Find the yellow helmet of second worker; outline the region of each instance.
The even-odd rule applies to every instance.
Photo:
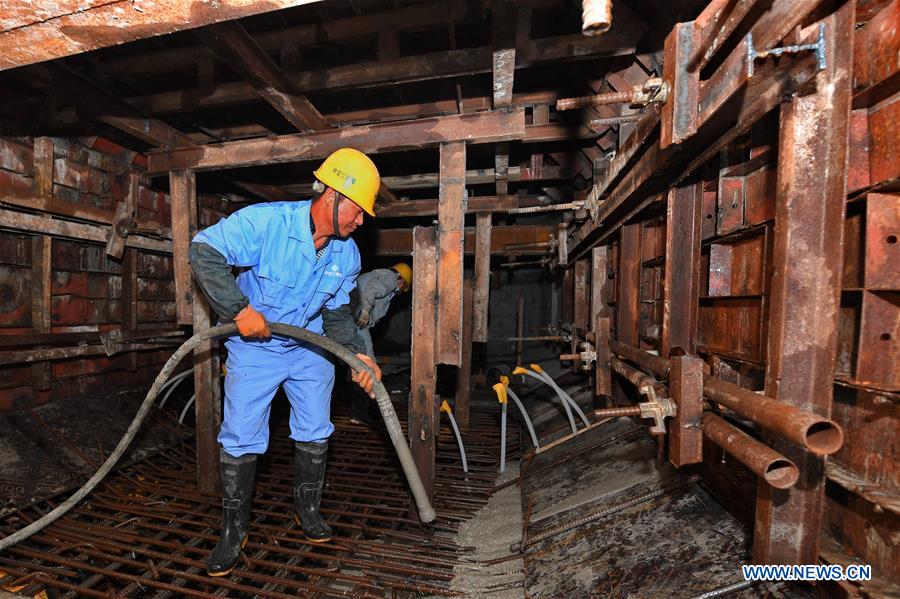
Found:
[[[370,158],[358,150],[351,148],[342,148],[329,155],[317,170],[313,174],[320,182],[345,196],[358,205],[371,216],[375,217],[374,206],[376,197],[380,187],[380,176],[377,168]]]
[[[410,289],[412,282],[412,268],[408,264],[404,263],[397,263],[391,268],[402,278],[405,283],[405,287],[402,291],[407,291]]]

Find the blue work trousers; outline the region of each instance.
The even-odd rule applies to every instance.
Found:
[[[330,420],[330,408],[335,369],[326,352],[315,346],[301,345],[293,349],[277,351],[256,347],[251,343],[230,339],[225,343],[228,349],[227,370],[224,387],[225,395],[223,422],[217,439],[224,450],[234,458],[247,454],[264,454],[268,446],[270,407],[279,386],[283,385],[291,406],[290,425],[290,439],[303,442],[325,442],[335,429]]]

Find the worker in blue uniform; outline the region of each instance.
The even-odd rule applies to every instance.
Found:
[[[357,279],[356,286],[350,293],[349,308],[356,324],[358,334],[365,344],[365,352],[370,358],[375,359],[374,347],[370,329],[386,315],[396,294],[409,292],[412,284],[412,269],[407,263],[397,263],[393,267],[376,269],[361,274]],[[350,389],[351,415],[349,422],[369,427],[377,420],[376,407],[360,389]]]
[[[223,503],[223,525],[219,541],[207,560],[208,575],[225,576],[236,566],[249,532],[250,505],[257,458],[268,446],[270,404],[279,386],[283,387],[291,405],[290,436],[294,441],[294,518],[310,542],[330,541],[333,532],[319,512],[329,437],[335,428],[330,420],[330,405],[335,367],[320,348],[271,334],[267,322],[286,323],[329,336],[355,352],[380,380],[380,368],[366,353],[347,303],[360,269],[359,250],[349,235],[363,222],[363,212],[374,217],[374,202],[381,180],[372,160],[357,150],[344,148],[330,155],[315,173],[318,196],[310,201],[279,202],[254,205],[242,209],[197,234],[192,241],[189,254],[195,278],[219,317],[236,322],[239,333],[224,341],[228,352],[223,421],[219,434]],[[369,371],[353,372],[353,380],[370,395],[374,381]],[[232,268],[240,270],[235,278]]]

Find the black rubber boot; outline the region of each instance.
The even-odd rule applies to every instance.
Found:
[[[236,458],[220,450],[220,467],[222,483],[223,523],[219,541],[207,560],[206,565],[208,575],[216,577],[228,575],[238,563],[242,548],[248,540],[251,499],[254,482],[257,456],[253,453]]]
[[[313,542],[324,542],[332,539],[332,530],[321,515],[319,509],[323,489],[328,443],[302,442],[295,442],[294,459],[294,480],[295,520],[301,527],[307,539]]]

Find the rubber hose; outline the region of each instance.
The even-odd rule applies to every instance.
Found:
[[[530,418],[524,406],[514,391],[508,388],[507,391],[508,395],[516,404],[520,412],[524,419],[535,449],[539,449],[540,448],[538,440]]]
[[[557,393],[563,400],[567,401],[579,416],[586,427],[590,427],[590,423],[585,414],[571,396],[556,383],[552,376],[543,369],[539,374]]]
[[[560,393],[545,379],[536,372],[528,370],[525,370],[521,373],[529,376],[550,387],[556,394],[564,409],[570,423],[572,434],[577,434],[577,428],[570,405],[564,396]]]
[[[41,530],[62,516],[76,505],[104,479],[122,456],[140,428],[159,392],[182,359],[201,343],[238,333],[237,326],[232,323],[209,328],[194,335],[176,350],[160,371],[125,433],[102,466],[70,497],[54,509],[24,528],[0,540],[0,551],[20,542]],[[373,388],[378,406],[414,497],[421,521],[427,523],[435,520],[435,512],[428,498],[386,389],[380,381],[375,381]],[[299,327],[278,323],[269,323],[270,328],[273,333],[299,341],[311,343],[333,354],[356,371],[371,370],[350,351],[332,340]]]

